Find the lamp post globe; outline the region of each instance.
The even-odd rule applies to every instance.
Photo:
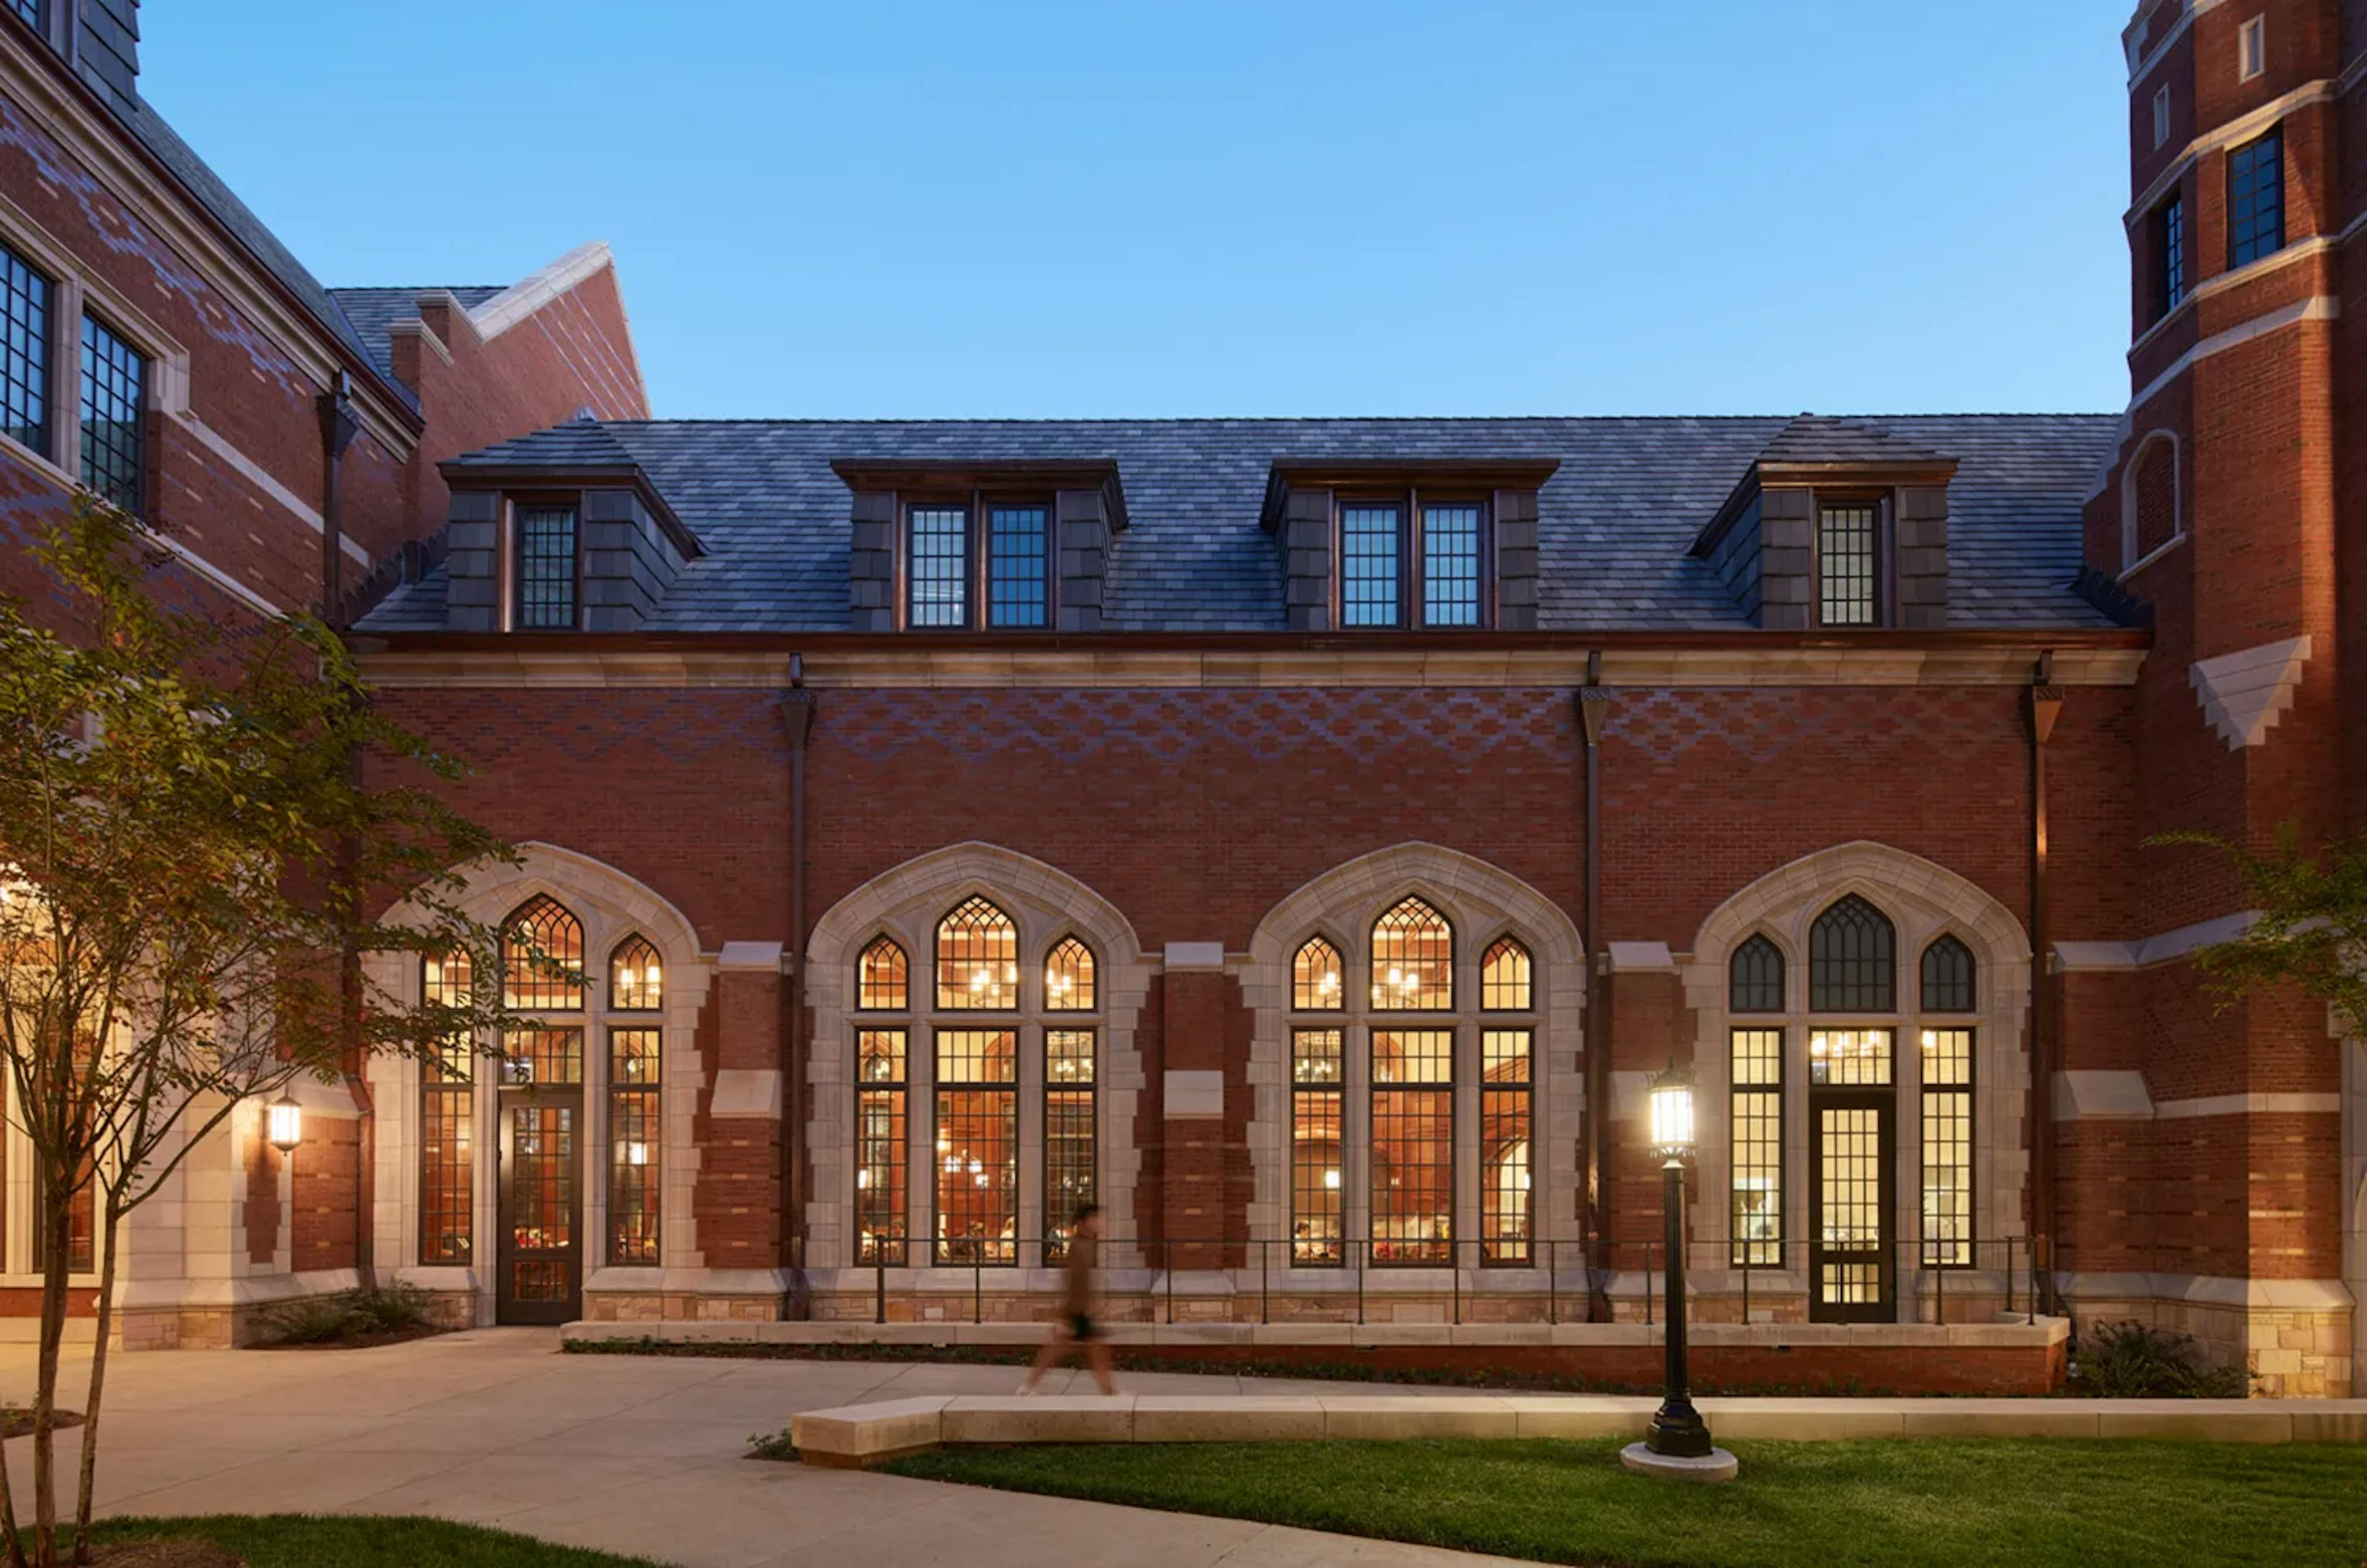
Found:
[[[1650,1085],[1649,1103],[1652,1152],[1662,1163],[1666,1259],[1665,1399],[1650,1424],[1646,1447],[1654,1454],[1668,1458],[1694,1460],[1710,1458],[1714,1448],[1708,1427],[1692,1403],[1687,1362],[1684,1200],[1684,1171],[1695,1152],[1694,1093],[1691,1075],[1671,1063]]]
[[[302,1142],[301,1108],[291,1093],[285,1093],[266,1109],[266,1141],[284,1155],[290,1154]]]

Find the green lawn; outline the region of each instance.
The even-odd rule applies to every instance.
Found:
[[[94,1525],[94,1538],[101,1545],[164,1537],[200,1537],[244,1559],[251,1568],[654,1568],[647,1560],[545,1543],[524,1536],[421,1517],[277,1516],[104,1520]]]
[[[1729,1444],[1743,1464],[1738,1482],[1700,1487],[1631,1473],[1618,1465],[1619,1440],[1332,1442],[1297,1445],[1122,1445],[941,1450],[897,1462],[898,1473],[1172,1510],[1232,1517],[1564,1563],[1647,1568],[1822,1568],[1835,1564],[1928,1565],[2273,1564],[2358,1568],[2367,1562],[2367,1447],[2253,1446],[2063,1439]]]

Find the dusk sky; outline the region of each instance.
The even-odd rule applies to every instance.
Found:
[[[2126,0],[2008,0],[1972,8],[1867,0],[1678,0],[1673,4],[649,4],[411,0],[402,7],[299,0],[153,0],[142,7],[142,90],[325,283],[506,283],[590,238],[613,244],[656,412],[668,416],[1144,416],[1186,414],[1538,414],[2118,410],[2126,400],[2125,74],[2116,46]]]

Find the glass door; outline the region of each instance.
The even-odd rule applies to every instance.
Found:
[[[557,1324],[581,1317],[582,1247],[582,1032],[578,1028],[526,1031],[504,1063],[504,1081],[500,1099],[499,1155],[501,1164],[497,1320],[504,1324]]]
[[[1895,1320],[1895,1269],[1891,1227],[1896,1097],[1891,1087],[1892,1034],[1888,1030],[1817,1031],[1811,1035],[1810,1315],[1812,1322],[1885,1322]]]

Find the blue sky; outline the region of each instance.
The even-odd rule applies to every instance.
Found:
[[[2125,92],[2116,43],[2127,0],[1996,0],[1973,7],[1867,0],[1664,0],[1661,4],[1214,0],[1099,4],[546,0],[153,0],[143,7],[143,91],[326,283],[504,283],[592,237],[613,243],[656,411],[668,416],[1145,416],[1184,414],[1482,414],[2117,410],[2126,400]]]

